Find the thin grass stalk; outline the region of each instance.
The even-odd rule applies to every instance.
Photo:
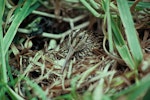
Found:
[[[4,12],[5,6],[5,0],[2,0],[0,4],[0,12],[1,10],[0,17],[0,66],[1,70],[0,74],[1,76],[0,80],[3,84],[3,82],[6,83],[7,83],[7,77],[6,64],[6,60],[5,62],[6,58],[5,60],[4,46],[3,36],[3,32],[2,29],[3,31],[2,26],[2,20]]]
[[[6,86],[7,82],[7,74],[5,56],[4,50],[3,37],[3,31],[2,26],[3,20],[2,20],[4,12],[5,6],[5,0],[1,0],[0,7],[0,12],[1,10],[0,17],[0,70],[1,68],[0,73],[0,86],[1,84],[0,88],[1,94],[0,92],[1,96],[0,94],[0,99],[5,99],[6,98],[4,94],[5,94],[7,90],[5,86]]]
[[[111,22],[111,18],[110,14],[111,16],[110,9],[110,0],[105,1],[103,0],[102,1],[101,5],[102,3],[102,9],[103,9],[105,13],[104,23],[105,25],[107,20],[107,30],[108,30],[107,34],[104,35],[106,35],[109,42],[109,51],[112,55],[114,52],[114,47],[113,40],[113,36],[111,27],[112,27]]]
[[[133,20],[131,14],[127,0],[117,0],[117,3],[120,16],[122,22],[125,29],[125,35],[126,33],[128,43],[131,53],[136,65],[137,68],[138,66],[141,62],[143,58],[143,55],[140,45],[137,34],[136,29],[135,29]]]
[[[99,18],[102,17],[101,14],[100,14],[86,0],[80,0],[80,1],[95,17],[99,17]],[[97,5],[94,5],[97,6]],[[96,3],[95,3],[96,4]]]
[[[139,2],[136,6],[137,9],[138,7],[142,9],[146,8],[150,8],[150,2]],[[135,1],[128,1],[129,6],[133,5]]]
[[[10,96],[12,100],[26,100],[20,96],[15,92],[14,93],[14,89],[13,91],[7,84],[6,87],[8,91],[7,92]]]
[[[113,42],[112,35],[111,23],[110,12],[110,0],[107,0],[106,3],[106,10],[107,22],[108,34],[109,48],[109,52],[112,53],[114,52]]]
[[[40,86],[34,82],[27,78],[24,78],[24,79],[29,86],[32,87],[32,88],[36,94],[38,94],[39,97],[43,100],[47,100],[47,98],[46,94],[47,96],[46,92],[44,92]]]

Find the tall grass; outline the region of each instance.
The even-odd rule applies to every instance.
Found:
[[[110,54],[116,56],[114,50],[116,49],[121,57],[127,65],[131,70],[132,75],[136,75],[135,76],[136,83],[132,86],[129,88],[125,90],[123,90],[118,94],[117,92],[115,96],[114,94],[115,99],[114,100],[119,97],[124,97],[124,95],[127,100],[133,100],[137,99],[137,95],[139,95],[143,93],[143,92],[147,90],[146,88],[150,87],[150,85],[148,85],[149,79],[148,80],[144,79],[144,82],[142,81],[139,82],[137,79],[138,75],[138,68],[143,59],[143,54],[139,41],[136,30],[135,28],[133,19],[131,14],[130,7],[130,6],[135,3],[130,1],[129,2],[126,0],[116,0],[117,6],[112,2],[109,0],[103,0],[92,3],[90,1],[84,0],[80,0],[83,5],[96,17],[99,18],[103,18],[104,24],[102,28],[104,30],[108,29],[106,30],[108,31],[103,31],[105,36],[104,41],[106,38],[109,42],[109,50],[108,50]],[[139,2],[136,6],[140,9],[149,8],[150,3]],[[98,13],[99,10],[102,10],[106,13],[103,15],[100,13]],[[99,9],[97,8],[93,7],[98,5]],[[123,34],[125,34],[125,37],[127,38],[124,38]],[[145,86],[145,88],[141,88],[144,86]],[[130,92],[133,91],[133,93]],[[122,26],[124,27],[119,27]]]
[[[117,8],[110,0],[102,0],[102,2],[99,2],[99,4],[100,8],[104,10],[105,13],[104,18],[104,24],[108,26],[107,27],[108,32],[104,35],[108,35],[107,36],[109,43],[109,49],[110,53],[114,54],[114,46],[116,47],[119,53],[122,58],[126,63],[129,67],[129,68],[133,70],[137,69],[138,65],[139,65],[143,58],[143,54],[140,45],[137,35],[134,25],[133,21],[129,7],[127,0],[117,0],[117,2],[118,10]],[[92,7],[86,0],[80,0],[86,8],[87,7],[95,17],[101,18],[101,14],[99,14],[97,10],[93,8]],[[122,35],[121,31],[119,28],[117,21],[113,21],[115,20],[118,20],[118,22],[120,21],[124,27],[125,34],[127,38],[127,43],[129,44],[126,44],[125,40]],[[117,15],[120,17],[112,17],[115,15],[109,10],[112,8],[116,10],[116,16]],[[96,2],[95,6],[98,5]],[[119,11],[119,13],[117,13],[117,11]]]
[[[11,23],[11,24],[5,34],[3,31],[3,23],[5,7],[6,0],[1,0],[0,7],[0,12],[1,10],[0,17],[0,69],[1,67],[0,74],[0,99],[3,100],[7,100],[8,98],[9,97],[14,100],[24,100],[24,98],[23,98],[14,91],[15,86],[14,81],[12,84],[11,82],[16,80],[12,78],[11,76],[11,72],[9,68],[10,67],[8,61],[9,63],[8,55],[8,51],[11,44],[17,32],[17,30],[22,21],[35,9],[40,5],[38,1],[36,0],[30,0],[22,1],[24,0],[19,0],[18,4],[15,10],[14,11],[12,16],[9,17],[12,17],[13,15],[13,19]],[[34,84],[33,83],[32,81],[26,79],[25,81],[31,85],[31,86],[34,85],[33,87],[36,89],[42,89],[40,88]],[[10,80],[12,81],[8,81],[8,78],[12,79]],[[23,76],[22,79],[24,79]],[[11,84],[11,89],[10,87]]]

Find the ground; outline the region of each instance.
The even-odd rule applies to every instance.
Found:
[[[16,35],[11,47],[10,59],[9,63],[11,67],[12,77],[19,77],[22,75],[27,78],[38,84],[47,94],[46,94],[49,98],[53,98],[61,96],[66,94],[73,94],[77,100],[81,97],[81,100],[89,93],[91,94],[96,92],[111,95],[120,91],[136,83],[136,79],[140,80],[149,73],[150,69],[147,67],[143,68],[142,66],[149,61],[149,36],[150,28],[149,24],[145,23],[150,21],[149,18],[150,16],[145,14],[144,17],[138,18],[134,18],[135,26],[138,33],[139,39],[140,44],[144,55],[144,59],[141,63],[138,68],[138,74],[130,69],[126,63],[122,59],[115,48],[115,54],[111,54],[109,51],[109,41],[103,38],[108,36],[103,32],[108,30],[104,24],[104,18],[97,18],[79,2],[75,3],[63,1],[56,0],[45,1],[46,4],[41,5],[38,9],[32,12],[21,24]],[[31,86],[29,90],[27,82],[23,81],[17,81],[16,88],[21,96],[30,99],[36,94]],[[133,17],[141,13],[138,11],[133,13]],[[104,14],[104,11],[100,10],[99,9],[99,13]],[[124,36],[124,31],[122,26],[122,32]],[[33,94],[28,94],[33,92]]]

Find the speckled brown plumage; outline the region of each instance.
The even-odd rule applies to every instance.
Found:
[[[102,40],[99,34],[96,34],[85,31],[77,30],[73,31],[60,45],[62,46],[60,46],[60,50],[63,54],[65,56],[65,60],[66,60],[64,64],[63,63],[63,67],[65,67],[68,61],[72,58],[76,58],[76,60],[79,60],[85,57],[90,56],[94,56],[95,54],[94,55],[93,50],[100,50],[101,47],[102,49]]]

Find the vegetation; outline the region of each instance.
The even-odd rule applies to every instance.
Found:
[[[124,0],[17,0],[1,0],[0,7],[1,12],[0,15],[0,71],[0,100],[7,100],[11,99],[16,100],[23,100],[27,99],[39,100],[37,99],[48,100],[50,99],[59,100],[131,100],[143,99],[146,100],[149,98],[150,90],[150,74],[149,76],[150,68],[149,48],[150,16],[150,2],[142,2],[139,0],[134,1]],[[67,60],[68,54],[71,52],[67,52],[67,58],[63,48],[68,48],[63,43],[67,44],[68,43],[77,37],[70,38],[72,33],[79,29],[94,33],[98,35],[100,48],[94,49],[97,55],[85,57],[79,60],[75,55],[76,51],[71,55],[70,59]],[[62,71],[63,64],[69,66]],[[88,37],[92,37],[90,34]],[[70,49],[68,51],[74,51]]]

